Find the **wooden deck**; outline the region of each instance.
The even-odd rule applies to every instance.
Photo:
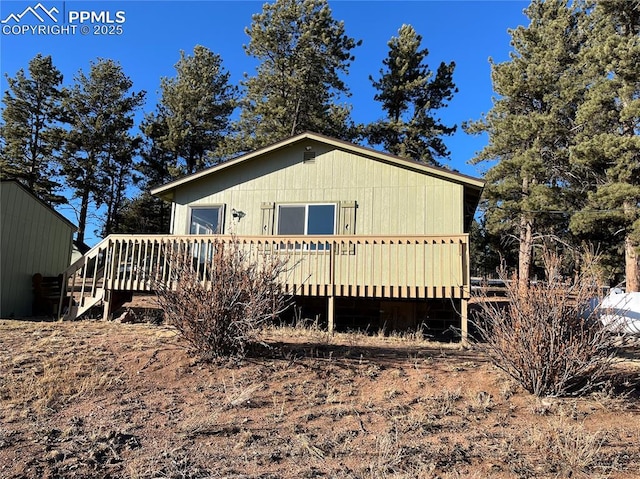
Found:
[[[171,273],[171,263],[167,252],[178,249],[191,256],[195,269],[207,268],[215,244],[236,242],[238,246],[250,259],[258,261],[266,256],[276,255],[287,263],[288,271],[279,278],[284,289],[291,294],[328,297],[330,312],[333,297],[349,297],[400,299],[463,299],[463,315],[466,316],[466,302],[470,295],[468,235],[440,236],[307,236],[292,237],[272,236],[236,236],[112,235],[106,238],[64,272],[65,293],[74,295],[74,306],[62,315],[72,320],[100,302],[105,304],[105,315],[109,315],[109,303],[112,292],[150,292],[158,282],[168,283]],[[467,320],[463,316],[463,329]]]

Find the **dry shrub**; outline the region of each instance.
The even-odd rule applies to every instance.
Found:
[[[478,346],[487,353],[495,366],[504,371],[526,390],[537,396],[552,396],[584,393],[607,383],[610,378],[610,371],[614,358],[614,339],[602,326],[589,309],[590,300],[598,295],[597,283],[589,272],[594,270],[589,266],[571,282],[564,282],[557,273],[561,259],[557,255],[546,253],[544,257],[548,281],[529,284],[529,288],[519,288],[517,280],[507,281],[507,297],[505,302],[480,301],[480,315],[475,322],[480,335]]]
[[[177,328],[196,353],[206,360],[212,360],[218,358],[245,357],[249,347],[257,343],[260,329],[265,323],[272,320],[288,306],[288,298],[282,291],[278,281],[279,276],[287,271],[287,262],[281,256],[264,254],[257,259],[250,259],[248,250],[243,250],[238,239],[225,242],[216,239],[210,244],[208,254],[195,255],[187,245],[176,244],[166,255],[170,269],[170,281],[156,284],[158,301],[165,314],[166,321]]]

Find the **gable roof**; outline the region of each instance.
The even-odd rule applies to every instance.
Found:
[[[484,180],[459,173],[443,168],[430,166],[383,152],[312,132],[305,132],[298,135],[288,138],[265,147],[173,181],[161,186],[151,189],[151,194],[168,201],[172,200],[175,190],[193,181],[200,179],[236,165],[250,161],[265,154],[279,150],[301,142],[310,140],[326,144],[370,159],[405,168],[409,168],[426,174],[461,184],[473,190],[477,190],[478,199],[485,184]]]
[[[77,226],[75,225],[68,219],[57,211],[52,207],[46,203],[40,198],[31,190],[19,181],[15,179],[6,179],[4,180],[0,180],[0,185],[5,185],[14,184],[27,195],[31,197],[39,204],[45,209],[49,211],[52,215],[56,217],[61,221],[67,224],[71,228],[73,232],[77,232]]]

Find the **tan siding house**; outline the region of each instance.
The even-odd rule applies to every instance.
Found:
[[[281,205],[294,204],[331,204],[336,206],[337,234],[388,235],[464,234],[464,183],[452,181],[457,175],[443,171],[437,176],[425,166],[401,160],[386,162],[371,156],[357,155],[339,148],[329,149],[317,140],[308,141],[233,164],[225,164],[189,181],[156,189],[154,193],[173,202],[172,234],[190,234],[193,209],[222,206],[221,233],[233,232],[239,235],[252,235],[263,234],[277,225]],[[356,202],[356,224],[346,225],[342,209]],[[272,204],[274,209],[273,224],[263,224],[263,203]],[[311,148],[316,155],[313,161],[303,161],[305,148]],[[246,213],[241,221],[233,222],[233,209]]]
[[[484,184],[482,180],[439,168],[431,167],[318,134],[304,133],[151,190],[152,194],[172,203],[171,235],[110,235],[67,269],[64,283],[75,297],[66,317],[76,317],[102,302],[105,316],[130,292],[151,291],[154,283],[169,281],[171,265],[164,253],[176,247],[192,256],[193,264],[203,268],[216,243],[234,241],[257,261],[266,253],[284,259],[292,268],[279,279],[284,290],[295,296],[297,311],[305,317],[319,319],[330,329],[422,328],[435,335],[453,325],[466,333],[466,310],[470,292],[469,269],[469,230]]]
[[[41,201],[27,189],[16,181],[1,181],[0,186],[0,317],[5,318],[30,316],[32,312],[33,295],[32,286],[32,277],[36,272],[46,276],[57,276],[68,267],[71,255],[73,234],[76,229],[68,220]]]
[[[175,235],[216,234],[243,237],[306,238],[310,242],[329,237],[335,254],[320,258],[298,255],[304,262],[317,264],[313,269],[302,267],[295,291],[301,292],[300,305],[309,305],[308,314],[327,318],[329,328],[417,327],[421,324],[434,329],[445,329],[449,325],[460,325],[460,311],[465,310],[469,292],[468,230],[484,185],[483,181],[444,169],[427,166],[356,145],[312,133],[305,133],[154,189],[151,193],[173,203],[171,234]],[[313,255],[314,248],[309,245],[307,255]],[[326,307],[317,297],[328,299]]]

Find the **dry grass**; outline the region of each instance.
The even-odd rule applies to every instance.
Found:
[[[640,421],[636,383],[640,367],[640,353],[629,349],[616,370],[630,378],[623,395],[612,391],[572,399],[536,398],[515,385],[478,352],[460,350],[457,346],[429,343],[413,338],[383,338],[360,335],[330,335],[315,329],[285,328],[266,330],[261,338],[270,346],[267,356],[250,358],[232,365],[206,364],[187,353],[187,346],[172,328],[99,322],[43,323],[0,321],[0,478],[33,478],[281,478],[285,479],[321,477],[365,479],[380,478],[538,478],[583,477],[628,479],[640,476]]]
[[[102,347],[91,348],[86,352],[83,340],[70,341],[58,330],[54,328],[51,334],[46,334],[47,327],[42,331],[29,331],[30,335],[24,338],[27,342],[33,341],[32,345],[33,351],[41,351],[38,356],[29,351],[14,355],[5,350],[3,359],[6,363],[6,369],[0,379],[0,399],[10,404],[26,406],[40,413],[54,411],[68,403],[80,398],[90,397],[101,392],[106,392],[122,383],[123,379],[121,372],[108,366],[110,362],[109,351]]]
[[[606,434],[604,430],[591,431],[586,428],[583,423],[561,416],[553,416],[548,424],[540,427],[535,427],[530,430],[529,443],[538,453],[546,457],[549,471],[557,472],[561,477],[590,477],[600,464],[602,456],[601,452],[606,440]]]

